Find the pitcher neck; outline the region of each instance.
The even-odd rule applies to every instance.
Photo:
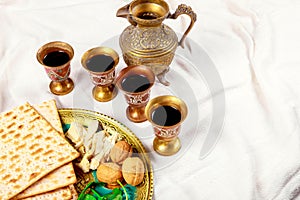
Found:
[[[151,25],[153,24],[137,24],[136,26],[139,28],[157,28],[162,26],[162,23],[158,23],[160,24]]]
[[[150,19],[144,19],[136,17],[133,16],[132,19],[137,25],[139,27],[159,27],[161,26],[163,21],[166,18]]]

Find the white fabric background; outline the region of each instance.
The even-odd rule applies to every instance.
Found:
[[[224,85],[226,100],[226,117],[221,137],[211,154],[201,161],[198,157],[203,138],[199,136],[185,155],[171,166],[155,172],[154,199],[245,200],[279,200],[300,199],[300,132],[299,128],[300,112],[300,38],[300,2],[296,0],[210,0],[190,1],[168,0],[172,11],[181,3],[189,4],[198,15],[198,20],[189,37],[203,47],[215,64]],[[35,57],[38,47],[50,41],[59,40],[67,42],[72,45],[75,51],[75,56],[72,62],[71,76],[76,84],[82,79],[88,79],[88,75],[80,67],[80,56],[86,50],[96,46],[110,38],[121,33],[129,24],[125,19],[116,18],[115,14],[118,8],[125,5],[129,0],[108,1],[104,0],[0,0],[0,111],[4,111],[27,101],[33,104],[52,98],[56,99],[61,107],[72,107],[74,98],[72,94],[60,97],[53,96],[48,90],[49,79]],[[182,32],[189,22],[189,18],[181,18],[176,22],[168,22],[177,32]],[[103,108],[102,112],[110,114],[110,110]],[[87,91],[81,91],[89,94],[91,85]]]

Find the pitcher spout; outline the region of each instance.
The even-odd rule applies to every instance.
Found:
[[[116,14],[117,17],[127,18],[129,14],[129,10],[130,4],[128,4],[124,6],[120,8],[119,8]]]

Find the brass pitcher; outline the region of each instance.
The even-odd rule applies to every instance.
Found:
[[[168,71],[175,54],[176,49],[178,45],[184,48],[184,40],[196,21],[196,15],[189,6],[183,4],[179,5],[174,14],[170,13],[168,4],[163,0],[135,0],[121,8],[117,12],[117,17],[125,17],[131,24],[122,33],[119,41],[125,63],[130,66],[135,65],[144,65],[150,67],[160,82],[165,85],[169,85],[169,82],[165,79],[165,75]],[[174,19],[183,14],[188,15],[191,19],[190,25],[185,32],[179,42],[176,33],[168,26],[162,23],[166,18]]]

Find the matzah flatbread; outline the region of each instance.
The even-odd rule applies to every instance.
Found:
[[[70,162],[79,156],[79,153],[44,119],[32,106],[26,103],[9,111],[0,114],[0,196],[0,200],[10,199],[49,173],[65,164]]]
[[[72,163],[68,163],[52,172],[46,176],[39,180],[28,188],[12,199],[14,200],[21,199],[35,195],[44,193],[50,191],[76,183],[76,177]],[[33,106],[58,132],[63,136],[61,123],[60,120],[56,105],[55,100],[49,100],[51,101],[46,101],[38,105]]]
[[[13,198],[13,200],[18,199],[22,199],[26,197],[30,197],[35,195],[40,194],[47,192],[52,191],[59,188],[67,186],[71,184],[76,183],[76,178],[73,166],[70,162],[69,164],[63,166],[55,170],[48,175],[39,180],[28,188]]]
[[[56,130],[64,137],[62,126],[58,112],[56,102],[54,99],[50,99],[52,100],[45,101],[37,105],[33,105],[33,106]]]
[[[71,191],[72,196],[71,200],[77,200],[78,198],[78,194],[76,190],[74,185],[70,185],[69,187]]]
[[[71,191],[69,187],[64,187],[66,188],[61,188],[54,191],[50,192],[44,194],[36,195],[35,196],[22,199],[23,200],[70,200],[72,199],[72,195]]]

